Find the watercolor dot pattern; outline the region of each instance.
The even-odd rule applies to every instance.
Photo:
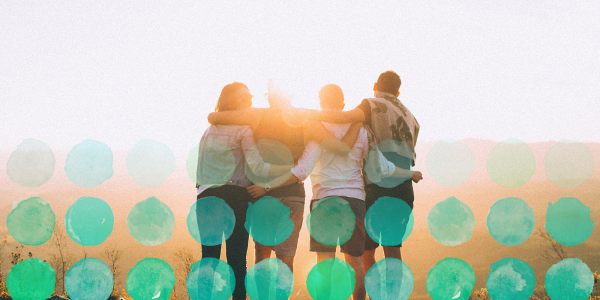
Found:
[[[508,139],[497,144],[494,148],[490,150],[486,163],[486,168],[489,176],[492,181],[503,187],[514,188],[522,186],[530,180],[534,173],[536,166],[535,158],[531,149],[527,144],[519,140],[513,139]]]
[[[272,246],[277,245],[289,238],[293,230],[294,223],[290,218],[291,210],[275,197],[261,197],[254,205],[250,203],[247,210],[245,227],[250,236],[259,243],[266,246]]]
[[[546,213],[546,217],[545,228],[552,238],[561,244],[567,246],[573,246],[581,244],[590,237],[594,228],[594,221],[590,219],[591,210],[575,197],[562,197],[554,204],[550,203]]]
[[[268,174],[258,174],[256,168],[254,171],[248,163],[248,158],[253,158],[256,162],[256,157],[259,156],[267,163],[274,165],[294,165],[294,159],[292,153],[289,148],[282,143],[278,141],[267,139],[259,139],[253,147],[246,151],[245,173],[249,180],[254,184],[262,185],[275,179],[280,176],[268,176]],[[287,180],[291,174],[287,174],[285,180]]]
[[[497,200],[491,207],[487,217],[486,225],[491,236],[499,243],[506,246],[513,246],[521,244],[529,238],[533,232],[536,220],[533,210],[530,207],[524,200],[516,197],[508,197]]]
[[[277,299],[288,299],[292,292],[294,284],[294,278],[292,273],[288,266],[280,260],[276,258],[268,258],[252,266],[248,271],[245,278],[245,285],[247,294],[252,299],[260,300]]]
[[[189,273],[186,280],[186,288],[191,299],[196,300],[204,299],[219,300],[226,300],[230,298],[236,285],[235,277],[231,268],[227,263],[219,259],[207,257],[200,260],[191,265]]]
[[[8,274],[6,281],[6,287],[13,300],[41,300],[49,298],[54,290],[56,281],[54,269],[46,262],[37,258],[29,258],[18,263],[12,268]]]
[[[411,208],[405,201],[392,197],[384,196],[375,201],[367,211],[365,217],[365,228],[368,235],[371,239],[381,245],[388,246],[398,245],[405,241],[411,233],[414,225],[414,217]]]
[[[407,170],[412,169],[413,153],[409,146],[404,143],[389,139],[387,139],[373,147],[369,152],[366,161],[364,171],[366,176],[370,181],[383,188],[393,188],[406,181],[410,180],[410,176],[404,177],[392,177],[384,176],[381,167],[382,161],[392,162],[394,165]]]
[[[134,300],[151,299],[168,300],[176,281],[173,269],[169,264],[162,260],[157,258],[151,258],[147,257],[137,263],[129,272],[127,277],[126,286],[127,291]]]
[[[47,201],[39,197],[33,197],[17,201],[13,205],[13,209],[8,215],[6,221],[8,231],[13,238],[21,244],[37,246],[46,243],[51,237],[54,231],[55,225],[55,215]]]
[[[126,161],[126,165],[128,172],[137,184],[146,187],[158,187],[172,174],[175,169],[176,164],[174,155],[171,149],[166,145],[154,140],[146,139],[137,142],[129,152]]]
[[[86,139],[82,142],[74,146],[67,156],[65,168],[65,173],[70,181],[81,187],[92,188],[99,185],[112,177],[114,172],[113,167],[113,153],[109,146],[99,141]]]
[[[175,225],[175,218],[173,213],[167,205],[155,197],[151,197],[136,204],[129,212],[126,219],[127,226],[132,237],[144,246],[152,246],[161,244],[168,241],[171,237],[173,233]]]
[[[394,258],[384,258],[371,267],[366,274],[365,279],[365,288],[367,293],[371,299],[405,300],[409,298],[413,290],[414,282],[414,277],[409,267],[405,263],[398,259]]]
[[[113,230],[114,218],[111,207],[104,201],[100,199],[92,197],[80,197],[74,204],[69,207],[65,217],[65,226],[67,234],[77,243],[84,246],[94,246],[99,245],[106,240]]]
[[[27,139],[17,146],[16,150],[12,152],[7,163],[6,168],[8,177],[14,182],[24,187],[38,187],[50,180],[54,172],[56,160],[53,152],[46,143],[36,139]]]
[[[594,171],[594,158],[589,148],[584,144],[579,142],[563,140],[552,146],[546,153],[544,162],[545,164],[545,172],[548,179],[558,186],[566,188],[573,188],[579,186],[587,181],[592,175]]]
[[[470,208],[456,197],[451,197],[438,203],[431,209],[427,216],[426,222],[430,233],[434,239],[443,245],[448,246],[453,246],[461,244],[471,239],[475,225],[475,220],[474,215]]]
[[[577,258],[567,258],[552,266],[547,272],[544,281],[545,288],[548,295],[551,299],[586,300],[592,292],[594,287],[594,276],[591,270],[584,262]]]
[[[312,210],[307,217],[306,222],[310,235],[317,241],[325,245],[333,245],[337,246],[346,243],[351,237],[354,231],[356,221],[355,216],[347,201],[339,197],[330,197],[314,203]]]
[[[309,272],[306,281],[306,285],[310,296],[314,299],[322,299],[341,300],[348,299],[351,295],[354,289],[356,283],[355,276],[355,272],[349,264],[337,258],[330,258],[322,261],[316,264]]]
[[[434,300],[453,299],[461,299],[468,300],[475,285],[475,275],[470,265],[461,259],[455,258],[445,258],[437,263],[429,272],[426,283],[426,288],[428,293]]]
[[[503,299],[528,300],[533,294],[535,289],[536,281],[534,272],[530,265],[519,259],[508,257],[500,260],[494,263],[490,266],[491,270],[486,279],[486,285],[490,298],[495,299]]]
[[[233,231],[236,221],[235,216],[233,211],[225,201],[217,197],[212,196],[198,199],[191,207],[186,220],[188,230],[192,237],[198,242],[203,245],[212,246],[219,245],[229,238]]]
[[[105,300],[110,296],[113,289],[114,282],[113,275],[109,267],[103,262],[96,258],[84,258],[73,265],[67,272],[65,276],[65,289],[70,298],[75,300],[82,299]]]
[[[445,187],[459,187],[475,170],[476,164],[475,157],[472,150],[466,145],[460,142],[449,140],[437,141],[427,156],[426,165],[428,173],[434,180],[438,184]]]

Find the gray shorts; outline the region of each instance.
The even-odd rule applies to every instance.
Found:
[[[276,255],[283,256],[295,256],[300,232],[303,220],[305,198],[297,196],[284,196],[282,197],[277,197],[285,206],[289,207],[291,211],[290,218],[294,223],[294,227],[290,236],[283,242],[274,246],[265,246],[255,241],[255,251],[260,252],[264,247],[268,247],[275,251]]]
[[[340,252],[356,257],[362,256],[364,252],[365,248],[366,231],[364,222],[366,211],[365,201],[356,198],[341,196],[340,197],[348,202],[355,216],[355,227],[350,239],[340,246]],[[317,252],[336,252],[336,246],[323,244],[314,239],[311,234],[310,241],[310,251]],[[311,212],[316,202],[323,200],[324,199],[318,199],[316,200],[312,200],[310,206]]]

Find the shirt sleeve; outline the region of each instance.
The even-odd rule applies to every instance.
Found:
[[[363,99],[363,100],[359,106],[357,107],[359,108],[363,111],[365,118],[364,123],[370,125],[371,125],[371,107],[370,103],[368,99]]]
[[[253,133],[249,126],[243,126],[240,134],[241,144],[245,159],[253,174],[262,177],[267,177],[270,170],[271,164],[264,161],[258,149],[254,140]]]
[[[319,160],[322,151],[322,147],[317,144],[316,142],[311,140],[306,146],[302,155],[298,161],[297,165],[293,167],[291,171],[293,175],[297,177],[299,181],[304,181],[310,174],[316,165]]]

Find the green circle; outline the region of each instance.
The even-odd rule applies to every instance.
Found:
[[[536,220],[534,212],[526,202],[519,198],[515,197],[508,197],[497,200],[491,207],[487,217],[486,223],[488,230],[493,238],[502,245],[513,246],[521,244],[529,238],[533,232]]]
[[[473,270],[469,264],[462,260],[457,258],[445,258],[440,261],[430,270],[427,278],[426,287],[428,294],[435,300],[458,299],[468,300],[470,296],[476,280]]]
[[[443,140],[436,143],[427,155],[426,165],[428,173],[434,180],[438,184],[445,187],[458,187],[474,172],[476,165],[475,158],[472,150],[467,145],[460,142],[450,140],[446,141]]]
[[[532,296],[535,288],[536,282],[534,271],[529,264],[519,259],[507,257],[502,259],[491,265],[491,270],[486,280],[486,286],[491,299],[504,299],[527,300]]]
[[[74,204],[69,207],[65,217],[65,227],[68,234],[74,241],[83,246],[94,246],[99,245],[106,240],[113,230],[114,219],[111,207],[104,201],[100,199],[91,197],[80,197]]]
[[[535,170],[536,166],[535,158],[531,149],[527,144],[519,140],[513,139],[509,139],[499,143],[489,152],[486,164],[488,174],[491,180],[501,186],[509,188],[514,188],[522,186],[530,180]]]
[[[67,176],[70,181],[81,187],[92,188],[99,185],[113,176],[113,153],[109,146],[99,141],[86,139],[86,140],[74,146],[67,156],[65,168],[64,169]]]
[[[194,175],[190,176],[193,180],[195,177],[197,185],[215,187],[228,183],[234,174],[236,167],[236,161],[232,150],[225,141],[213,138],[207,138],[199,142],[195,159],[192,153],[196,148],[191,149],[186,162],[186,167],[188,171],[188,175],[195,173]]]
[[[333,245],[337,246],[346,243],[351,237],[354,231],[355,225],[355,216],[348,202],[340,197],[331,197],[314,202],[312,210],[308,215],[306,221],[308,230],[311,236],[317,241],[325,245]]]
[[[260,139],[251,149],[251,151],[257,151],[266,163],[270,163],[274,165],[294,165],[294,159],[290,149],[279,141],[267,139]],[[255,174],[247,163],[245,165],[245,174],[252,183],[257,184],[264,184],[280,176],[263,176],[260,174]],[[291,176],[291,173],[286,173],[286,176]]]
[[[158,187],[172,174],[176,167],[176,163],[174,155],[171,149],[166,145],[154,140],[146,139],[138,141],[128,153],[126,161],[126,165],[129,175],[140,185],[146,187]]]
[[[256,300],[267,299],[288,299],[292,293],[294,281],[293,274],[287,265],[277,258],[268,258],[252,266],[248,271],[245,278],[245,283],[246,291],[250,298]]]
[[[475,227],[475,221],[474,214],[468,206],[455,197],[450,197],[445,200],[438,203],[432,208],[428,214],[426,221],[430,233],[434,239],[443,245],[448,246],[453,246],[461,244],[468,241],[472,236],[473,231]]]
[[[172,291],[176,280],[173,270],[168,263],[160,259],[147,257],[137,263],[129,272],[127,277],[126,286],[127,291],[134,300],[145,300],[149,299],[168,300]]]
[[[551,299],[587,300],[594,288],[594,275],[589,267],[584,262],[577,258],[567,258],[554,265],[547,271],[544,282],[545,288],[548,295]]]
[[[65,289],[70,299],[103,300],[108,299],[112,292],[114,284],[113,275],[110,268],[103,262],[96,258],[84,258],[73,265],[67,272],[64,279],[65,285]]]
[[[232,268],[225,262],[216,258],[207,257],[196,262],[190,266],[190,271],[186,280],[186,287],[190,298],[194,300],[204,299],[217,300],[226,300],[230,298],[235,288],[236,283],[234,274]]]
[[[41,198],[37,197],[31,197],[14,203],[12,211],[8,215],[6,220],[7,228],[11,236],[18,242],[25,245],[29,245],[38,246],[43,244],[51,238],[55,227],[55,216],[48,202]]]
[[[544,162],[545,164],[545,171],[547,178],[555,184],[562,187],[571,188],[579,186],[591,178],[594,171],[594,158],[589,148],[584,144],[576,141],[562,140],[551,147],[546,153]]]
[[[291,209],[284,205],[279,199],[266,196],[261,198],[255,204],[249,204],[246,215],[245,227],[250,236],[256,241],[265,246],[272,246],[280,244],[290,237],[294,227],[294,223],[290,218]]]
[[[127,216],[126,221],[129,231],[134,239],[143,245],[148,246],[158,245],[168,241],[172,236],[175,225],[175,218],[173,213],[169,207],[158,199],[154,197],[150,197],[145,200],[138,203],[131,209]]]
[[[39,299],[41,300],[49,298],[52,294],[54,290],[56,281],[55,276],[55,272],[49,264],[37,258],[31,258],[22,261],[15,265],[10,271],[7,277],[6,284],[7,290],[13,300],[34,300]]]
[[[394,197],[384,196],[376,200],[366,213],[365,218],[365,228],[368,235],[372,240],[384,246],[393,246],[401,244],[408,238],[412,231],[414,226],[414,216],[410,207],[405,201]]]
[[[24,187],[39,187],[48,181],[52,177],[55,167],[55,157],[51,149],[42,141],[35,139],[27,139],[18,145],[16,150],[12,152],[7,163],[7,176],[13,181]]]
[[[219,245],[226,241],[232,235],[236,220],[235,215],[232,209],[225,201],[217,197],[211,196],[198,199],[191,207],[186,220],[188,231],[193,238],[202,245],[212,246]]]
[[[393,188],[412,178],[408,177],[388,177],[384,176],[381,169],[381,165],[384,163],[391,162],[397,167],[405,169],[412,169],[412,164],[414,155],[412,150],[406,143],[390,139],[386,139],[373,147],[369,152],[365,164],[364,169],[366,177],[372,182],[381,187],[386,188]]]
[[[594,228],[594,222],[590,217],[591,212],[590,207],[585,206],[581,201],[573,197],[562,197],[554,204],[550,203],[546,213],[546,217],[545,228],[552,238],[561,244],[567,246],[573,246],[581,244],[591,236]]]
[[[355,272],[351,266],[345,262],[337,258],[331,258],[316,264],[310,271],[307,277],[306,284],[309,293],[312,298],[316,300],[326,299],[333,300],[343,300],[349,298],[352,294],[356,283],[355,276]]]
[[[404,300],[408,299],[413,290],[414,284],[414,278],[410,269],[405,263],[398,259],[394,258],[384,258],[371,267],[366,274],[365,279],[365,285],[366,291],[371,299],[375,299]]]
[[[192,147],[188,153],[186,160],[186,168],[188,175],[191,181],[197,183],[197,174],[198,168],[199,144],[197,144],[193,147]]]

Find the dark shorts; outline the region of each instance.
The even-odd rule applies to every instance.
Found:
[[[296,253],[300,233],[303,220],[305,198],[297,196],[283,196],[281,197],[277,197],[284,205],[290,208],[291,213],[290,218],[294,223],[294,227],[290,237],[278,245],[270,246],[265,246],[255,241],[255,252],[261,252],[263,248],[268,247],[272,249],[278,256],[288,256],[293,257]]]
[[[412,180],[408,180],[403,183],[393,188],[384,188],[380,187],[375,184],[369,184],[365,187],[366,197],[365,203],[367,211],[380,197],[388,196],[397,198],[407,203],[412,211],[413,207],[414,197],[414,193],[412,184]],[[374,241],[367,235],[367,237],[365,240],[365,250],[373,250],[380,246],[378,243]],[[401,244],[393,246],[388,247],[400,247],[403,245]]]
[[[351,197],[339,196],[349,203],[351,209],[355,216],[355,227],[351,237],[348,241],[340,246],[341,252],[356,257],[362,256],[364,252],[364,248],[366,237],[367,236],[364,224],[364,220],[366,212],[365,201]],[[310,251],[315,252],[336,252],[336,246],[323,244],[314,239],[311,234],[310,241]],[[311,200],[310,208],[311,212],[315,203],[329,198]]]

